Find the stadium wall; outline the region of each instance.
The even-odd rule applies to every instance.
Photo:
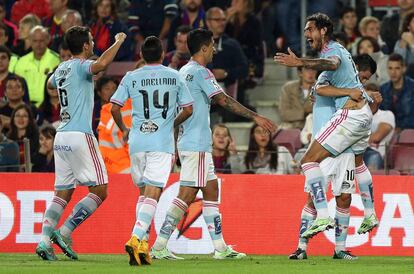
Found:
[[[296,248],[299,228],[299,218],[305,199],[302,176],[240,175],[221,175],[220,192],[223,231],[225,239],[228,244],[236,245],[238,250],[251,254],[288,254]],[[353,195],[350,229],[347,246],[357,255],[414,255],[414,176],[374,176],[374,186],[376,210],[380,220],[380,226],[369,235],[357,235],[356,231],[363,219],[362,203],[359,195]],[[40,239],[41,223],[46,206],[52,199],[54,174],[43,174],[1,173],[0,178],[0,252],[34,252],[36,244]],[[135,206],[139,191],[132,183],[129,175],[110,175],[109,192],[108,198],[92,217],[86,221],[74,234],[74,249],[81,253],[124,253],[124,243],[129,239],[135,219]],[[175,253],[205,254],[214,251],[201,215],[202,205],[199,199],[191,206],[185,219],[180,225],[180,237],[176,229],[169,243],[169,248]],[[178,190],[178,174],[173,174],[160,200],[150,237],[152,243],[162,224],[167,208]],[[331,255],[334,247],[334,231],[332,230],[312,238],[308,253],[315,255]],[[88,192],[81,186],[75,193],[61,222],[68,216],[75,203]],[[331,216],[334,215],[335,202],[329,194]]]

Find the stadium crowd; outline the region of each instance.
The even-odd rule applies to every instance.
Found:
[[[285,51],[289,47],[298,54],[306,55],[300,52],[301,35],[299,0],[274,1],[269,0],[77,0],[28,0],[0,1],[0,171],[24,171],[23,165],[25,158],[23,139],[28,138],[30,145],[32,172],[54,172],[53,142],[60,119],[60,107],[58,91],[46,88],[47,78],[61,62],[72,57],[62,37],[66,30],[75,25],[88,25],[94,38],[96,56],[100,56],[113,42],[116,33],[123,32],[127,34],[127,38],[115,58],[115,62],[135,62],[136,69],[144,64],[139,55],[140,47],[146,37],[154,35],[162,39],[166,52],[164,65],[178,70],[189,61],[190,56],[186,41],[188,32],[195,28],[207,28],[213,32],[216,51],[213,61],[209,68],[228,94],[249,108],[253,108],[246,95],[246,90],[253,89],[264,81],[265,59],[272,56],[276,51]],[[365,154],[365,161],[371,171],[381,173],[389,169],[398,174],[414,174],[414,154],[402,156],[405,167],[395,166],[402,146],[414,145],[414,0],[398,0],[399,11],[391,15],[365,16],[359,11],[348,6],[348,1],[319,1],[308,1],[308,14],[318,11],[326,13],[337,22],[335,36],[353,55],[368,54],[377,62],[377,72],[366,85],[366,90],[381,91],[383,101],[373,120],[370,146]],[[317,71],[303,68],[297,70],[297,79],[285,83],[281,88],[278,109],[281,119],[278,133],[274,137],[257,125],[251,126],[247,152],[240,151],[225,122],[243,122],[218,106],[213,106],[211,116],[213,128],[213,157],[217,172],[230,173],[299,174],[297,162],[312,138],[312,104],[309,98],[311,86],[316,82]],[[104,160],[110,173],[126,173],[130,171],[128,148],[111,116],[109,99],[117,88],[120,78],[108,71],[95,76],[95,102],[93,128],[98,138]],[[300,138],[302,147],[285,147],[277,141],[283,132],[295,134],[292,138]],[[131,126],[131,103],[126,103],[122,111],[126,126]]]

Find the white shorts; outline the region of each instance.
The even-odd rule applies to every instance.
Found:
[[[201,188],[206,186],[208,181],[218,179],[214,171],[214,165],[211,153],[207,152],[198,152],[184,151],[180,151],[179,155],[181,163],[180,182],[180,185],[184,186],[195,187]]]
[[[335,157],[350,147],[355,155],[362,154],[368,146],[368,141],[371,130],[372,117],[373,115],[367,103],[365,106],[360,109],[356,110],[341,109],[337,110],[329,122],[320,130],[315,139],[319,143]]]
[[[61,190],[72,189],[76,187],[76,185],[91,186],[103,185],[108,183],[108,178],[106,168],[96,139],[93,135],[80,132],[57,132],[54,141],[55,176],[55,190]]]
[[[139,152],[130,156],[131,158],[131,174],[134,184],[139,187],[142,187],[146,185],[149,185],[157,187],[164,188],[169,178],[171,172],[173,161],[173,154],[164,152]]]
[[[326,193],[327,190],[330,183],[331,185],[332,192],[334,196],[339,196],[344,193],[352,194],[356,192],[355,169],[355,157],[353,153],[345,152],[335,157],[329,157],[321,162],[320,165],[321,170],[325,178],[325,183],[324,187]],[[305,184],[305,192],[310,193],[310,188]]]

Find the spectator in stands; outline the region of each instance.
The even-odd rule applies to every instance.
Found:
[[[229,87],[237,83],[238,79],[245,79],[248,74],[248,63],[239,43],[235,39],[231,38],[226,34],[224,33],[226,25],[226,17],[223,11],[220,8],[214,7],[208,10],[206,16],[208,29],[212,31],[215,44],[216,53],[213,59],[212,65],[213,69],[212,71],[217,81],[224,82],[224,85],[229,95],[237,99],[237,87],[231,92],[229,91]]]
[[[394,49],[394,53],[400,54],[404,59],[407,69],[406,73],[412,77],[414,77],[414,20],[414,12],[413,12],[406,15],[403,22],[401,34],[400,39],[396,43]]]
[[[40,146],[38,152],[32,156],[32,161],[33,165],[32,168],[32,172],[55,172],[54,155],[54,149],[53,144],[56,133],[56,129],[52,126],[45,126],[40,129],[39,144]]]
[[[342,31],[347,35],[349,43],[347,47],[348,49],[352,49],[352,45],[360,34],[357,27],[357,15],[355,9],[351,7],[345,7],[342,11],[340,15],[340,23],[342,26],[341,31]]]
[[[111,111],[112,105],[109,101],[111,97],[117,88],[118,83],[112,78],[104,76],[98,81],[102,107],[99,114],[99,123],[97,128],[99,144],[99,148],[102,154],[103,159],[108,172],[111,173],[130,173],[131,166],[129,154],[129,148],[128,143],[124,142],[122,133],[114,121]],[[129,98],[121,109],[122,117],[124,124],[129,128],[132,126],[132,100]],[[141,63],[137,68],[142,67],[145,63]]]
[[[51,13],[48,0],[17,0],[13,5],[11,12],[11,21],[17,24],[25,15],[29,14],[33,14],[40,18],[43,18],[51,15]]]
[[[19,171],[19,147],[17,143],[12,140],[8,139],[3,133],[3,130],[2,119],[0,119],[0,152],[1,150],[0,157],[0,172],[15,172]]]
[[[177,0],[158,0],[154,1],[140,0],[131,0],[131,4],[128,19],[128,26],[131,34],[136,45],[136,51],[139,52],[140,46],[146,37],[152,35],[156,36],[163,40],[167,38],[173,20],[178,14]]]
[[[302,129],[305,123],[305,119],[308,114],[312,112],[312,103],[308,99],[312,85],[315,83],[317,71],[311,69],[299,67],[297,71],[299,79],[290,81],[282,86],[282,92],[280,96],[279,109],[279,114],[280,112],[282,122],[279,128],[289,129],[293,128]]]
[[[70,0],[68,4],[69,9],[76,10],[81,16],[84,22],[88,22],[91,20],[91,16],[93,9],[93,3],[97,1],[94,0]]]
[[[72,55],[66,43],[62,43],[59,47],[59,57],[61,62],[63,62],[69,60],[72,56]]]
[[[190,60],[191,56],[187,44],[187,34],[192,30],[191,26],[183,25],[179,27],[178,26],[176,35],[174,39],[175,49],[165,54],[163,64],[172,68],[178,70],[183,66]]]
[[[380,108],[384,110],[389,110],[393,112],[396,122],[396,132],[400,132],[401,130],[409,128],[414,130],[414,79],[404,75],[406,69],[403,58],[401,55],[395,53],[389,56],[388,65],[388,70],[390,81],[380,86],[380,90],[383,100]]]
[[[40,124],[50,124],[55,125],[56,129],[60,121],[60,106],[57,89],[48,89],[46,84],[45,86],[44,95],[44,99],[38,110]]]
[[[7,32],[7,28],[6,25],[1,22],[0,23],[0,46],[3,46],[8,48],[7,43],[9,39]],[[10,55],[11,54],[8,62],[9,62],[8,70],[13,73],[14,69],[16,62],[17,64],[18,56],[14,54],[13,55],[10,51]]]
[[[364,36],[358,41],[357,46],[357,55],[366,54],[370,55],[377,65],[377,70],[375,74],[372,78],[374,81],[380,84],[384,84],[385,82],[389,81],[389,77],[387,69],[388,55],[385,55],[380,49],[378,42],[373,37]]]
[[[1,22],[6,26],[7,30],[7,34],[8,40],[6,45],[8,48],[12,48],[16,44],[18,35],[18,29],[16,25],[10,21],[6,19],[6,9],[5,2],[2,0],[0,0],[0,22]]]
[[[345,49],[349,43],[349,40],[347,36],[344,32],[336,32],[334,33],[333,34],[333,40],[338,41],[336,42],[340,43]]]
[[[26,104],[23,99],[24,97],[24,91],[23,87],[25,83],[23,79],[17,75],[13,75],[6,79],[5,87],[5,94],[7,98],[7,103],[0,108],[0,117],[3,121],[3,127],[9,129],[12,120],[11,119],[12,114],[15,109],[22,104]],[[30,105],[31,111],[36,120],[37,113],[37,109],[34,105]]]
[[[236,146],[234,140],[231,135],[229,128],[224,124],[217,124],[213,127],[212,134],[212,139],[213,145],[212,156],[214,164],[215,170],[217,173],[221,173],[228,174],[232,173],[232,170],[230,162],[239,162],[243,160],[239,158],[237,153]],[[235,158],[231,160],[230,158]]]
[[[58,54],[47,48],[50,37],[47,29],[41,26],[36,26],[31,30],[30,35],[31,43],[33,51],[20,58],[17,63],[15,69],[15,73],[24,78],[28,84],[30,100],[38,106],[44,101],[44,88],[47,75],[54,70],[60,62]]]
[[[230,161],[233,173],[245,173],[268,174],[288,174],[292,173],[292,166],[293,160],[291,155],[287,148],[273,144],[270,133],[254,123],[250,131],[250,137],[248,151],[244,159],[243,163]]]
[[[414,1],[398,0],[398,5],[400,9],[399,13],[394,13],[389,16],[385,16],[382,20],[380,34],[390,50],[394,49],[396,41],[400,38],[399,36],[402,29],[402,25],[406,16],[410,13],[414,11]]]
[[[30,154],[33,155],[38,151],[39,145],[39,135],[38,128],[34,119],[31,109],[25,104],[21,104],[14,109],[11,117],[10,128],[8,132],[7,137],[14,141],[18,142],[20,150],[20,164],[24,164],[24,144],[23,142],[24,138],[29,139],[30,145]]]
[[[48,28],[51,38],[49,45],[49,48],[56,52],[57,52],[60,44],[62,40],[64,33],[61,27],[62,19],[65,13],[68,9],[68,0],[50,0],[50,6],[52,13],[52,15],[43,19],[42,24],[43,26]]]
[[[12,54],[11,52],[6,46],[0,45],[0,102],[6,101],[5,93],[7,80],[16,76],[15,74],[10,72],[9,69],[11,65]],[[29,103],[29,97],[27,85],[26,81],[23,79],[21,79],[23,83],[23,89],[24,93],[23,100],[24,102]]]
[[[188,26],[192,29],[201,28],[206,28],[206,18],[205,11],[203,7],[203,0],[183,0],[181,3],[181,8],[180,13],[172,22],[170,30],[170,34],[168,38],[168,50],[171,50],[173,45],[173,40],[174,36],[173,35],[177,32],[177,28],[184,25]]]
[[[383,110],[379,109],[374,115],[372,120],[371,133],[369,140],[369,146],[364,154],[364,161],[367,166],[370,170],[380,170],[384,168],[385,147],[390,141],[393,135],[395,126],[395,119],[394,115],[391,111],[387,110]],[[376,85],[371,83],[366,85],[365,88],[368,91],[372,91],[374,92],[379,90],[379,87]]]
[[[358,26],[359,30],[359,31],[362,37],[371,37],[376,40],[379,46],[381,51],[385,54],[389,54],[390,50],[386,44],[382,39],[380,35],[380,22],[376,17],[370,16],[366,16],[361,19]],[[357,54],[357,48],[356,46],[359,41],[362,38],[358,38],[355,42],[353,47],[352,48],[352,54],[355,55]]]
[[[119,82],[113,78],[109,76],[102,76],[96,81],[96,85],[95,89],[96,99],[94,105],[94,115],[93,117],[92,128],[95,133],[100,121],[100,117],[101,109],[103,105],[108,103],[110,98],[114,93],[116,90],[118,86]]]
[[[248,79],[254,83],[254,80],[263,78],[264,69],[264,60],[265,56],[264,48],[263,27],[260,21],[254,13],[254,0],[233,0],[231,6],[226,11],[228,19],[226,30],[226,33],[231,37],[235,39],[239,42],[248,61],[249,70]]]
[[[25,16],[19,21],[19,27],[18,40],[15,47],[12,50],[15,54],[21,57],[31,52],[32,51],[31,44],[30,33],[32,29],[36,26],[42,25],[40,19],[36,16],[32,14],[29,14]]]
[[[99,56],[107,49],[113,44],[116,34],[122,32],[129,34],[127,26],[122,22],[118,19],[117,14],[115,2],[114,0],[98,0],[95,7],[91,23],[89,24],[94,40],[95,44],[94,53]],[[114,61],[130,61],[132,57],[133,52],[132,47],[131,37],[127,37],[114,59]]]

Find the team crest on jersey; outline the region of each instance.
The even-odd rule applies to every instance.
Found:
[[[61,122],[68,122],[70,119],[70,114],[67,112],[63,112],[61,115]]]
[[[190,74],[187,74],[186,79],[185,80],[190,82],[193,81],[194,76]]]
[[[157,124],[150,120],[148,120],[141,124],[140,131],[145,134],[148,134],[156,132],[158,129],[159,128]]]

